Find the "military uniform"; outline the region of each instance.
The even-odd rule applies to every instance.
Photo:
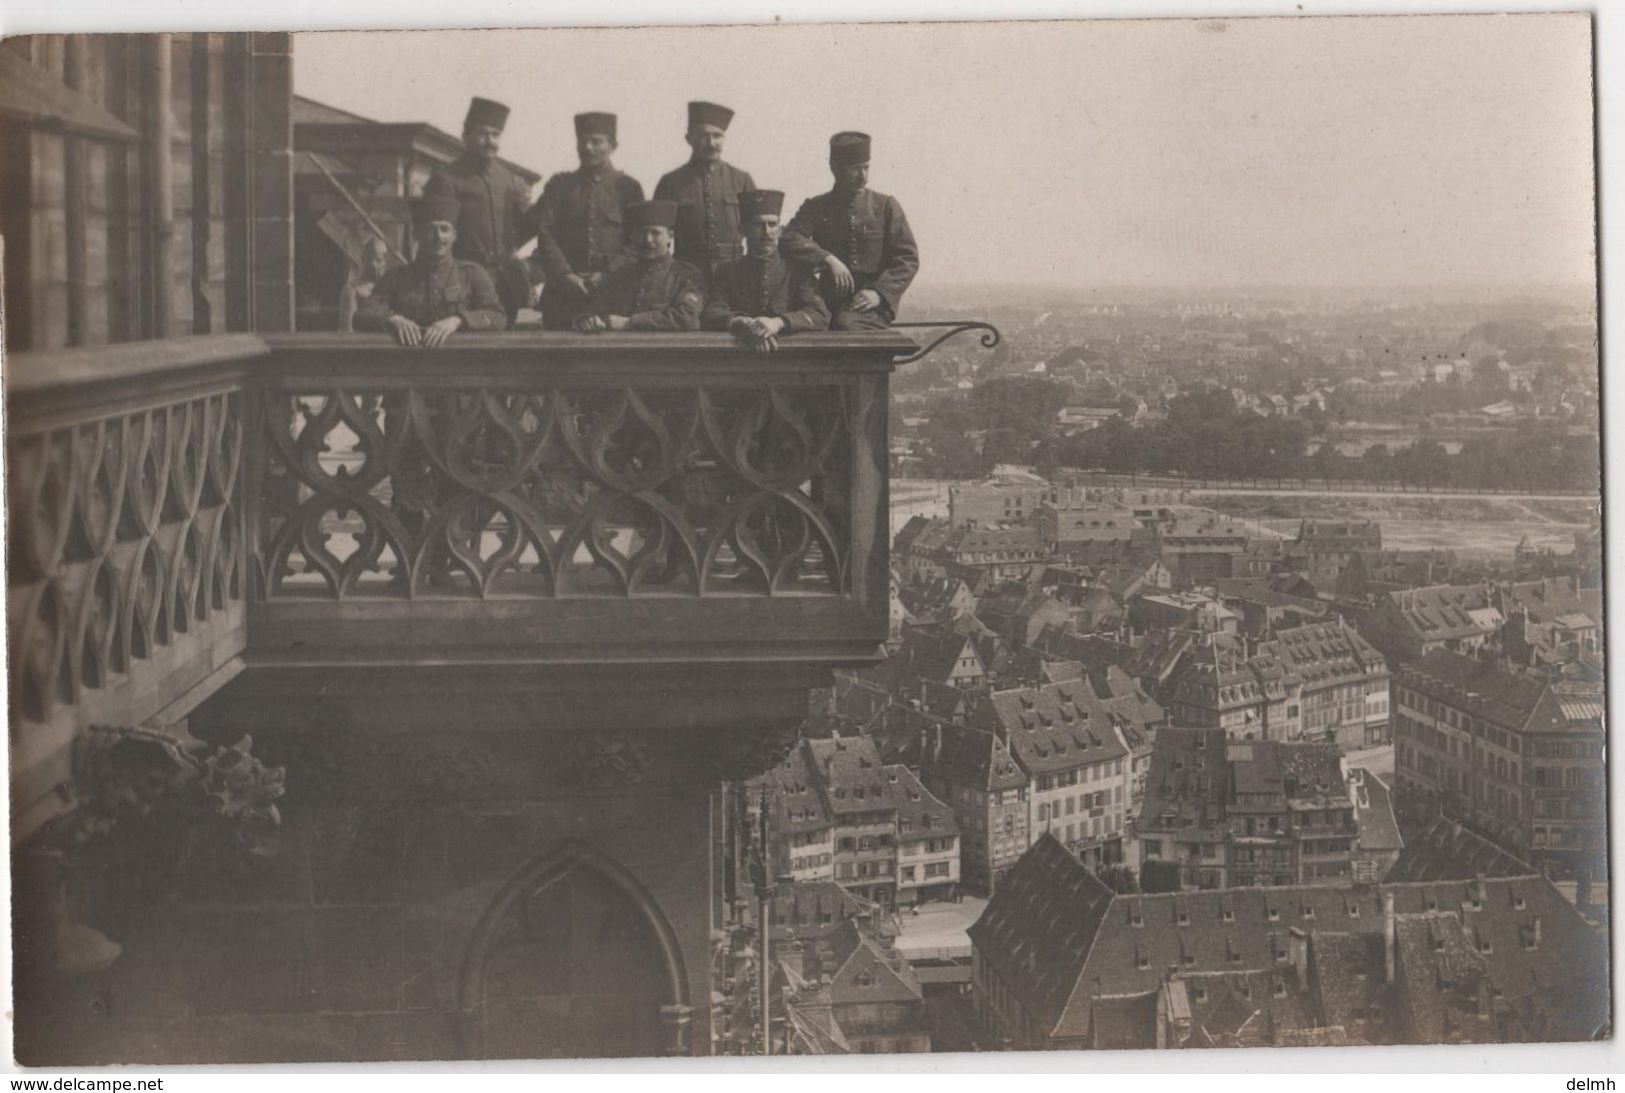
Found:
[[[530,282],[523,262],[513,257],[515,251],[535,233],[522,228],[530,202],[528,184],[510,168],[496,160],[486,161],[470,154],[437,169],[424,187],[424,196],[450,197],[458,201],[457,240],[452,253],[458,259],[479,263],[491,276],[511,323],[521,307],[529,304]],[[487,125],[499,130],[504,127],[510,110],[505,105],[477,97],[471,103],[464,126]]]
[[[653,197],[678,203],[674,257],[699,269],[710,279],[722,263],[739,257],[744,253],[739,194],[757,189],[749,173],[719,160],[710,163],[696,158],[661,177]],[[710,102],[696,101],[688,103],[688,122],[691,138],[697,127],[711,126],[726,131],[735,113],[731,109]]]
[[[391,269],[383,275],[369,297],[359,305],[354,324],[357,331],[388,331],[391,315],[402,315],[423,327],[457,314],[464,319],[464,329],[475,331],[501,331],[507,327],[507,317],[490,276],[477,264],[448,256],[431,261],[418,261]]]
[[[738,258],[744,253],[738,194],[756,188],[750,174],[725,162],[709,164],[688,163],[662,177],[655,191],[655,198],[676,201],[679,207],[676,229],[675,256],[712,276],[722,263]]]
[[[693,331],[699,329],[699,320],[706,298],[703,275],[690,265],[667,256],[650,262],[636,262],[620,266],[606,275],[593,295],[589,313],[604,317],[617,314],[630,319],[629,331]]]
[[[854,280],[854,293],[870,288],[880,296],[880,305],[868,312],[851,311],[848,299],[839,297],[826,273],[825,294],[832,311],[831,330],[883,328],[896,318],[902,297],[919,269],[918,248],[901,206],[895,198],[867,189],[851,194],[835,190],[806,200],[782,234],[780,248],[783,256],[817,267],[832,253],[850,269]],[[868,137],[864,137],[857,151],[843,152],[837,141],[862,134],[837,134],[831,145],[832,165],[844,154],[847,162],[868,162]]]
[[[721,265],[712,281],[708,301],[702,315],[702,328],[710,330],[726,331],[735,318],[777,317],[786,320],[785,334],[828,329],[830,312],[818,289],[812,270],[800,264],[786,261],[776,253],[764,256],[746,256]]]
[[[453,196],[459,203],[458,237],[452,253],[459,259],[478,264],[491,275],[510,320],[529,302],[529,281],[523,262],[513,257],[514,251],[530,237],[521,229],[529,203],[528,187],[522,178],[499,162],[484,163],[468,158],[444,166],[434,174],[424,188],[425,195]]]
[[[570,330],[577,316],[589,312],[589,301],[572,295],[565,282],[570,275],[602,274],[629,259],[626,209],[644,200],[642,185],[621,171],[608,166],[592,172],[584,168],[553,175],[527,216],[527,225],[538,236],[537,256],[546,277],[540,301],[546,330]],[[575,121],[578,137],[589,132],[604,132],[613,139],[616,124],[613,115],[580,114]]]
[[[780,335],[827,328],[831,315],[817,288],[813,269],[782,259],[776,247],[766,254],[753,254],[719,265],[711,284],[709,300],[701,318],[704,329],[727,331],[735,320],[771,317],[783,319],[786,325]],[[750,226],[763,217],[778,217],[782,210],[783,192],[752,190],[741,193],[740,205],[744,222]]]

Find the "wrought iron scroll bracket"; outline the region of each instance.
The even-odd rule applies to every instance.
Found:
[[[1000,331],[993,324],[983,321],[939,322],[922,321],[918,322],[896,322],[891,324],[893,329],[906,328],[949,328],[909,356],[897,359],[894,363],[900,365],[911,363],[922,359],[947,340],[961,333],[976,330],[982,330],[980,341],[983,348],[992,348],[998,345],[1002,338]]]

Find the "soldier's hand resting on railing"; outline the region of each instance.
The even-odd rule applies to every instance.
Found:
[[[729,330],[742,345],[759,353],[772,353],[779,347],[778,337],[789,325],[783,318],[771,316],[749,318],[740,317],[730,321]]]
[[[405,346],[417,346],[422,343],[423,331],[419,325],[406,317],[399,315],[391,315],[388,320],[390,332],[398,344]]]
[[[437,321],[424,329],[423,336],[424,345],[428,347],[437,347],[445,343],[453,333],[463,328],[464,320],[460,315],[453,315]]]

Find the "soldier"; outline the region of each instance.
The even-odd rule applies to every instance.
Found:
[[[413,199],[412,208],[417,251],[413,262],[387,271],[355,313],[354,328],[359,331],[389,331],[402,346],[440,346],[457,330],[502,331],[508,320],[489,274],[479,265],[453,257],[461,205],[455,197],[443,195]]]
[[[452,196],[459,202],[455,258],[479,264],[492,276],[511,327],[520,307],[530,304],[531,283],[524,263],[514,253],[534,232],[522,227],[530,203],[528,187],[521,177],[497,159],[500,141],[510,111],[506,105],[476,96],[471,102],[463,127],[464,156],[436,170],[423,189],[426,196]]]
[[[614,114],[595,112],[576,115],[575,122],[580,169],[558,174],[547,181],[541,196],[527,217],[538,238],[537,252],[546,278],[540,301],[545,330],[572,330],[577,317],[586,312],[594,291],[606,272],[629,260],[627,254],[626,209],[644,200],[641,184],[613,167],[612,157],[617,147],[617,120]]]
[[[704,329],[728,331],[745,346],[761,353],[777,350],[779,337],[795,332],[827,329],[831,312],[818,292],[812,268],[782,258],[779,252],[783,192],[752,190],[740,194],[739,207],[748,245],[748,255],[720,265],[712,282],[709,300],[701,317]]]
[[[651,201],[632,205],[627,212],[627,224],[636,245],[636,263],[623,264],[605,274],[594,293],[589,313],[578,317],[574,327],[585,334],[608,331],[693,331],[699,329],[699,318],[705,302],[703,277],[695,268],[672,257],[677,206],[671,201]]]
[[[836,181],[831,192],[806,200],[781,236],[781,252],[788,258],[823,267],[824,293],[833,313],[832,330],[883,329],[895,320],[902,295],[919,269],[918,249],[900,204],[895,198],[867,189],[871,139],[866,133],[840,132],[830,139],[830,167]]]
[[[756,188],[750,174],[722,160],[723,143],[734,112],[728,108],[708,102],[689,102],[686,139],[693,152],[689,162],[662,177],[654,193],[655,199],[678,202],[679,209],[674,256],[713,277],[719,265],[742,255],[742,239],[739,194]]]

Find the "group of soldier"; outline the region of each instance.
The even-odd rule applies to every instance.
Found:
[[[721,157],[734,111],[714,103],[688,103],[689,161],[661,178],[650,201],[637,181],[615,167],[616,115],[592,111],[574,117],[579,169],[553,175],[532,205],[525,182],[497,157],[509,107],[475,97],[464,122],[464,156],[438,170],[411,204],[416,251],[412,262],[385,273],[354,314],[355,329],[388,331],[403,345],[440,345],[457,330],[506,330],[533,298],[533,273],[540,272],[543,328],[562,332],[726,330],[748,348],[769,353],[784,336],[801,331],[879,329],[890,325],[918,268],[918,250],[899,201],[868,189],[871,137],[860,132],[837,132],[829,143],[832,190],[805,201],[789,224],[781,224],[784,193],[757,188],[751,175]],[[517,254],[532,238],[537,244],[530,263]]]

